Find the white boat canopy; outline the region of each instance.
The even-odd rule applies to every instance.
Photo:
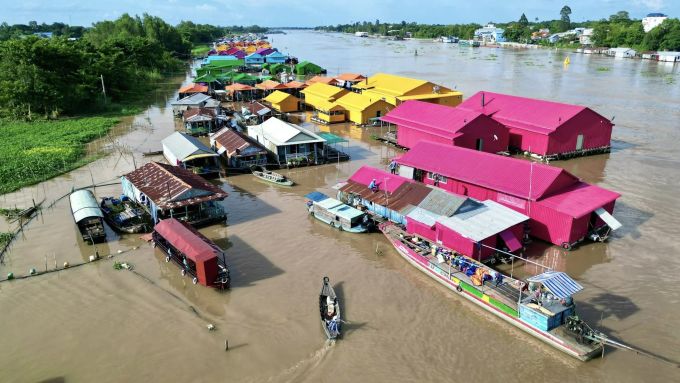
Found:
[[[553,293],[556,297],[563,299],[568,298],[584,289],[583,287],[575,281],[564,272],[550,271],[545,272],[526,279],[530,282],[541,283]]]

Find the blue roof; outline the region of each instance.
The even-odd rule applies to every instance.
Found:
[[[551,291],[556,296],[563,299],[571,296],[584,289],[583,287],[563,272],[552,271],[548,271],[541,274],[526,279],[530,282],[537,282],[541,283]]]
[[[306,195],[305,197],[315,202],[319,202],[323,200],[328,199],[329,197],[322,193],[315,191]]]
[[[665,14],[661,13],[650,13],[645,17],[668,17]]]

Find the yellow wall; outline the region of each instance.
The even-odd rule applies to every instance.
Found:
[[[295,112],[299,110],[299,103],[298,105],[299,100],[295,97],[289,97],[285,99],[278,103],[271,103],[272,107],[276,110],[283,113],[291,112]]]
[[[315,109],[319,109],[319,105],[323,105],[328,102],[326,98],[315,96],[314,95],[306,94],[305,97],[305,103],[312,106]]]
[[[321,120],[327,123],[336,123],[343,122],[347,119],[346,118],[344,113],[335,115],[326,114],[326,113],[321,111],[317,111],[317,117]]]
[[[348,119],[356,124],[360,125],[364,125],[369,123],[368,119],[377,117],[377,112],[380,111],[380,116],[383,116],[387,114],[387,108],[392,109],[391,105],[381,100],[369,106],[363,110],[352,108],[347,108]]]

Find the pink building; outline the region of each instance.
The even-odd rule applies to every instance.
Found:
[[[506,127],[480,111],[456,108],[415,100],[411,100],[401,104],[384,116],[381,120],[397,125],[397,144],[409,149],[417,143],[424,140],[493,153],[508,151],[509,133]]]
[[[529,152],[550,158],[568,157],[583,154],[607,152],[610,148],[613,123],[603,116],[586,107],[482,91],[475,94],[459,105],[457,109],[483,113],[509,128],[509,147],[519,150]]]
[[[466,255],[483,260],[494,254],[493,248],[505,248],[512,252],[522,248],[521,240],[528,217],[493,201],[478,201],[470,197],[459,195],[418,183],[406,178],[364,165],[345,183],[339,187],[338,199],[354,205],[361,204],[374,214],[406,226],[408,232]],[[370,190],[368,186],[374,178],[378,186],[377,191]]]
[[[622,226],[611,214],[616,200],[620,194],[581,181],[576,177],[563,169],[538,163],[429,142],[421,142],[396,161],[400,164],[400,175],[459,194],[482,200],[492,200],[529,216],[531,235],[554,244],[568,248],[588,237],[595,240],[605,240],[611,232]]]

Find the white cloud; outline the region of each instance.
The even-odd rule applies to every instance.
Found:
[[[651,10],[657,11],[663,9],[665,6],[665,1],[663,0],[633,0],[633,4],[636,5],[645,7]]]
[[[218,9],[214,6],[209,4],[203,3],[204,4],[197,5],[195,8],[200,11],[215,11]]]

